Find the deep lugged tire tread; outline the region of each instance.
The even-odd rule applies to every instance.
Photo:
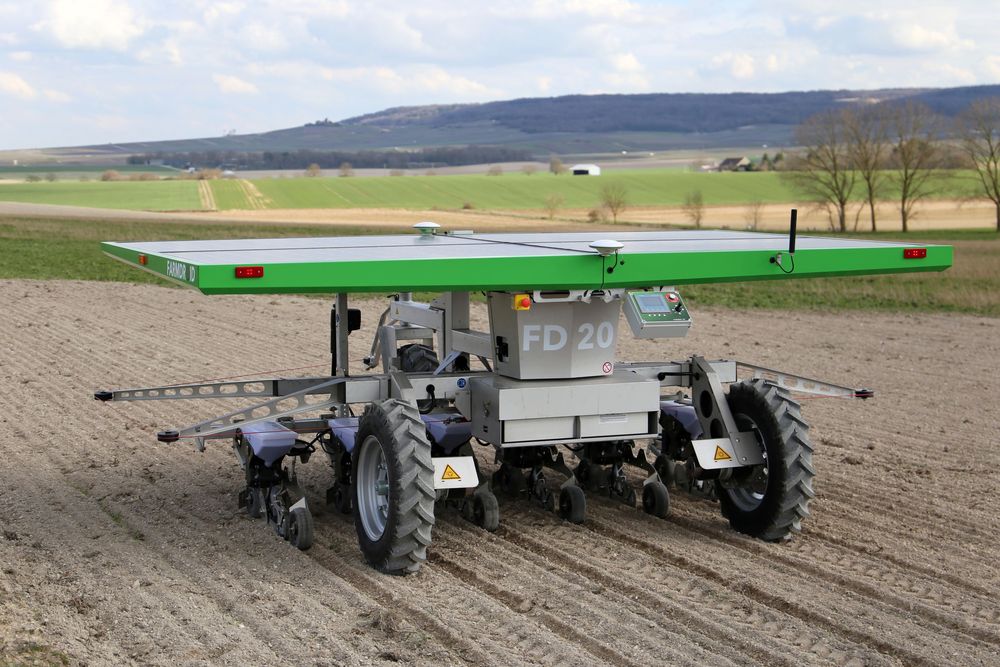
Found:
[[[781,462],[785,470],[778,505],[762,526],[756,526],[752,533],[756,537],[768,541],[780,541],[800,532],[802,520],[809,516],[809,503],[815,496],[812,486],[815,470],[812,463],[813,446],[808,436],[808,426],[802,418],[799,405],[786,390],[762,379],[754,379],[731,385],[730,397],[746,391],[762,399],[775,420],[783,454]],[[722,506],[723,513],[735,529],[741,532],[749,532],[739,509],[723,501]]]
[[[394,525],[387,557],[382,562],[372,563],[376,568],[389,574],[403,574],[416,572],[427,557],[427,549],[431,543],[435,500],[431,446],[426,436],[426,430],[416,407],[394,398],[381,403],[368,406],[361,420],[379,420],[382,432],[391,434],[390,442],[384,444],[395,447],[401,473],[395,483],[394,491],[398,500],[399,516]],[[373,432],[380,429],[372,425]]]

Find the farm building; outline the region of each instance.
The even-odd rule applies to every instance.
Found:
[[[718,171],[747,171],[751,165],[751,161],[746,157],[731,157],[723,160],[718,167]]]
[[[595,164],[577,164],[572,167],[571,170],[572,175],[584,175],[599,176],[601,173],[601,168]]]

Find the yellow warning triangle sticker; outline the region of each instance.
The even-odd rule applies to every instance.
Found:
[[[716,446],[714,457],[714,461],[729,461],[733,459],[730,454],[720,447]]]
[[[444,481],[460,481],[461,479],[460,475],[448,464],[447,464],[443,472],[441,480]]]

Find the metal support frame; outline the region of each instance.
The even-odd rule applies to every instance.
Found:
[[[701,356],[693,356],[691,360],[692,373],[691,382],[694,407],[703,431],[703,437],[708,440],[728,440],[735,452],[734,460],[724,467],[732,467],[757,464],[763,460],[758,440],[753,432],[743,432],[739,431],[728,405],[722,384],[712,365]]]

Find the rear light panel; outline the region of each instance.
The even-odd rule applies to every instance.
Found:
[[[922,259],[926,258],[927,254],[927,248],[908,248],[903,250],[903,255],[904,259]]]
[[[264,266],[237,266],[235,269],[235,276],[238,279],[253,278],[262,278],[264,275]]]

